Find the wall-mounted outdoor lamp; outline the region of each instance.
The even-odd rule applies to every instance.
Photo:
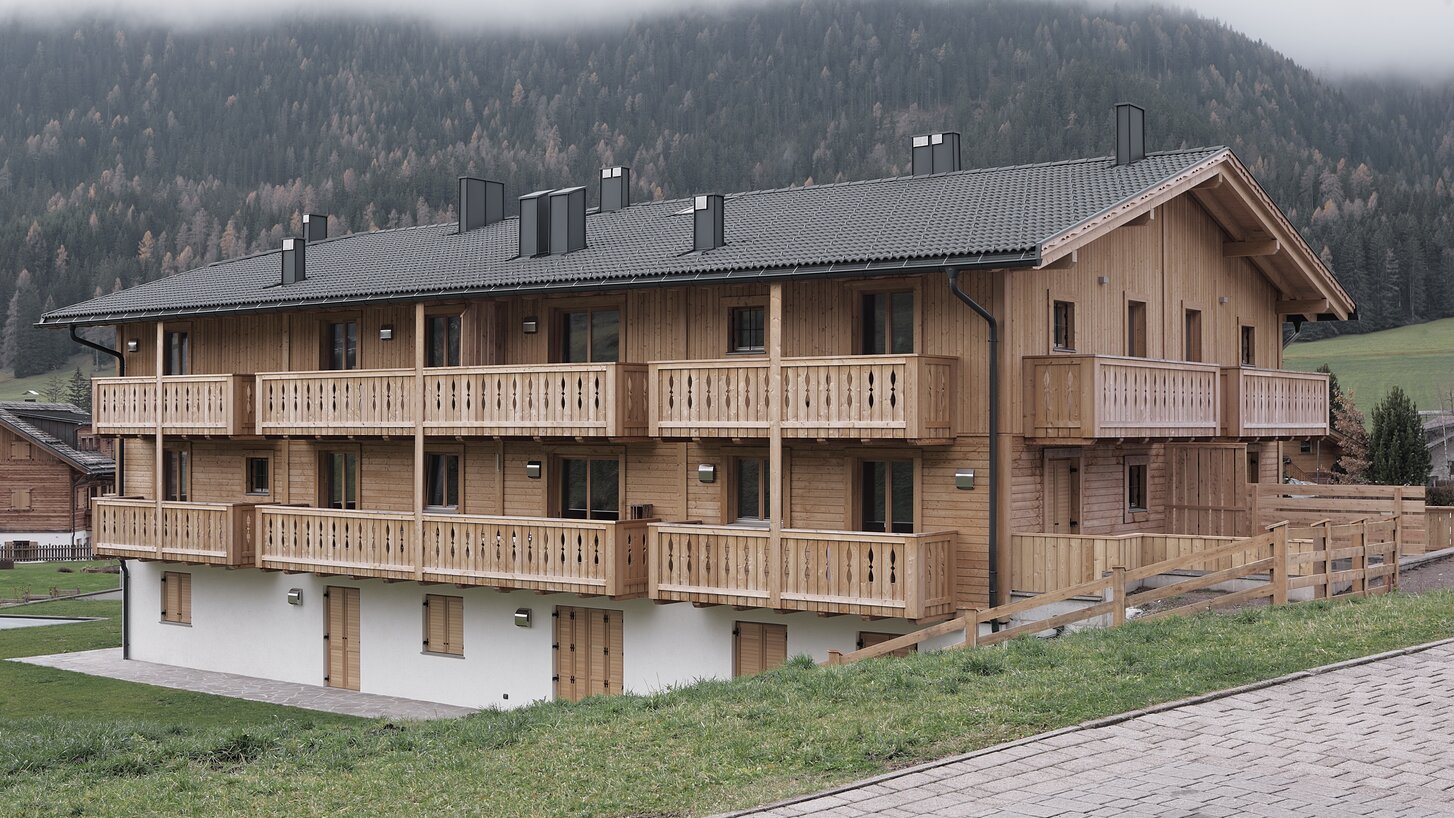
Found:
[[[514,613],[513,617],[514,623],[517,627],[528,628],[532,627],[532,611],[528,608],[519,608]]]
[[[541,461],[532,460],[526,463],[526,476],[530,479],[541,479],[543,470]]]
[[[288,590],[287,595],[287,601],[289,605],[300,606],[303,604],[303,591],[299,588],[293,588]]]
[[[1102,275],[1097,277],[1096,281],[1098,285],[1102,285],[1103,286],[1109,284],[1109,276]]]
[[[1218,303],[1222,305],[1226,305],[1230,302],[1230,298],[1227,296],[1218,296]]]
[[[139,351],[139,339],[129,339],[126,344],[126,348],[128,353],[135,353]]]
[[[975,488],[975,469],[958,469],[955,474],[955,487],[959,490],[971,490]]]
[[[706,484],[714,483],[716,479],[716,468],[715,464],[698,464],[697,471],[699,482]]]
[[[538,333],[538,318],[535,316],[528,316],[522,320],[522,333],[532,335]]]
[[[389,341],[393,340],[394,334],[394,329],[392,325],[385,325],[380,327],[379,334],[379,341]]]

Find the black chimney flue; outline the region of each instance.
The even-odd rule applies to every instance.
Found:
[[[286,238],[282,240],[281,261],[281,285],[287,285],[292,284],[306,280],[306,241],[295,238]]]
[[[600,182],[600,212],[607,212],[622,209],[630,205],[630,168],[625,166],[602,168]]]
[[[496,223],[503,219],[503,203],[504,185],[499,182],[471,177],[459,177],[458,195],[459,232],[465,232]]]
[[[585,200],[586,196],[586,187],[573,187],[554,191],[549,194],[549,253],[554,254],[564,254],[586,248]]]
[[[696,195],[693,207],[694,251],[702,252],[718,248],[725,244],[724,221],[724,198],[721,194]]]
[[[961,170],[960,134],[956,132],[943,132],[913,136],[912,142],[911,159],[912,175],[916,176],[957,171]]]
[[[533,257],[548,254],[550,242],[550,215],[549,190],[541,190],[519,197],[519,217],[518,221],[520,257]]]
[[[326,215],[312,214],[302,214],[303,239],[305,243],[314,243],[328,238],[328,224],[329,220]]]
[[[1144,109],[1131,103],[1120,103],[1115,106],[1116,116],[1116,165],[1127,165],[1144,159],[1146,155],[1145,138]]]

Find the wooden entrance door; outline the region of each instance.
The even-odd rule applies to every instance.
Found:
[[[359,690],[360,622],[360,591],[356,588],[329,586],[325,592],[325,637],[327,660],[325,683],[330,687]]]
[[[557,606],[555,613],[555,679],[554,694],[557,699],[577,701],[591,695],[620,695],[623,689],[623,615],[622,611],[562,606]]]
[[[780,666],[786,661],[787,647],[786,625],[745,622],[737,622],[734,631],[734,676],[739,677],[753,675]]]
[[[1051,458],[1046,460],[1045,480],[1044,525],[1047,533],[1078,534],[1080,530],[1081,499],[1080,474],[1080,457],[1067,458]]]

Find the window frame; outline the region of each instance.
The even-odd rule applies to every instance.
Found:
[[[25,486],[23,487],[16,487],[11,489],[10,504],[10,510],[15,511],[30,511],[34,510],[33,503],[33,492],[32,487]]]
[[[1150,324],[1148,300],[1128,294],[1125,302],[1124,319],[1124,340],[1125,356],[1135,358],[1148,358],[1150,351],[1148,332]]]
[[[363,340],[361,315],[357,313],[341,313],[320,318],[320,369],[324,371],[337,372],[355,371],[363,368]],[[334,347],[333,338],[334,326],[353,326],[354,339],[352,366],[334,367]],[[347,361],[347,349],[345,344],[345,365]]]
[[[589,300],[563,304],[554,308],[551,315],[550,338],[550,357],[552,363],[618,363],[624,360],[626,332],[626,312],[624,304],[618,300]],[[614,312],[616,316],[616,357],[609,360],[595,360],[595,315],[604,312]],[[586,334],[586,355],[583,361],[570,361],[570,316],[583,313],[587,316]]]
[[[358,510],[363,508],[363,472],[361,451],[359,446],[343,447],[322,447],[317,453],[317,507],[325,509],[348,510]],[[351,508],[346,503],[336,507],[331,501],[333,476],[332,459],[336,456],[352,457],[354,463],[353,504]]]
[[[459,367],[465,364],[465,311],[461,309],[426,311],[423,330],[424,338],[425,368],[438,368]],[[445,331],[444,363],[432,362],[434,351],[434,328],[437,321],[452,321],[454,330],[452,339],[447,324]],[[453,349],[449,348],[452,340]]]
[[[443,447],[432,446],[426,448],[423,475],[425,482],[421,488],[424,501],[423,510],[430,513],[463,513],[465,498],[465,458],[463,446]],[[432,466],[433,458],[454,458],[456,462],[455,467],[454,482],[455,504],[435,505],[430,503],[430,482],[434,473]],[[450,488],[445,486],[446,500]]]
[[[849,517],[847,521],[846,530],[890,535],[920,533],[923,525],[922,492],[922,460],[917,452],[906,458],[902,453],[885,451],[881,453],[867,453],[853,458],[850,485]],[[868,527],[866,515],[870,509],[865,496],[866,489],[865,482],[866,468],[873,463],[896,464],[907,464],[909,468],[911,494],[909,501],[912,518],[909,531],[894,531],[893,506],[893,480],[896,470],[890,470],[886,475],[885,518],[882,531],[877,531]]]
[[[161,593],[160,608],[160,624],[191,627],[193,621],[192,598],[192,576],[191,572],[171,571],[163,571],[159,587]],[[168,596],[179,584],[177,609],[168,610]],[[183,594],[185,598],[185,606],[182,605]]]
[[[734,356],[745,355],[767,355],[767,344],[769,333],[768,321],[769,323],[768,309],[765,304],[756,302],[728,306],[726,323],[728,332],[727,347],[727,354]],[[756,346],[740,346],[738,316],[753,312],[758,313],[761,317],[759,330],[761,334],[761,343]]]
[[[625,454],[621,452],[609,452],[588,451],[561,453],[553,457],[551,472],[556,484],[550,492],[554,512],[552,516],[562,519],[578,519],[598,521],[618,521],[626,519],[625,509],[626,503]],[[593,462],[613,462],[616,466],[616,504],[614,517],[596,516],[592,504],[592,466]],[[566,495],[569,485],[566,474],[568,461],[582,461],[586,463],[586,515],[582,517],[571,515]]]
[[[770,470],[771,459],[768,453],[762,450],[754,450],[746,452],[734,452],[729,457],[729,467],[727,476],[727,502],[724,522],[728,525],[756,528],[765,528],[770,526],[771,475]],[[746,517],[741,514],[740,477],[743,462],[755,462],[759,464],[758,493],[762,517]]]
[[[1201,362],[1205,361],[1204,350],[1203,311],[1198,309],[1183,307],[1183,359],[1188,362]]]
[[[1150,488],[1149,457],[1145,455],[1124,455],[1123,460],[1123,501],[1125,522],[1143,522],[1150,513]],[[1140,488],[1140,505],[1135,504],[1134,488]],[[1140,471],[1140,481],[1133,481],[1134,471]]]
[[[244,453],[242,458],[243,462],[243,494],[252,497],[266,497],[272,495],[273,473],[272,453],[258,452],[256,453]],[[261,491],[255,490],[253,481],[252,464],[257,461],[263,461],[266,475],[266,489]]]
[[[1257,367],[1256,340],[1256,327],[1252,324],[1239,324],[1239,365],[1246,367]]]
[[[164,444],[162,455],[162,502],[191,502],[193,495],[191,488],[192,467],[190,442],[174,442]]]
[[[1076,301],[1051,297],[1050,307],[1050,339],[1051,353],[1075,353],[1077,348],[1076,343]],[[1065,325],[1065,339],[1067,343],[1062,345],[1060,336],[1061,332],[1060,312],[1062,307],[1066,308],[1067,318]]]
[[[185,376],[193,373],[190,364],[190,323],[173,325],[164,325],[162,341],[162,364],[164,376]],[[174,339],[180,339],[180,355],[175,354],[179,351],[174,346]]]
[[[881,284],[874,286],[856,288],[855,293],[856,302],[854,313],[856,355],[909,355],[920,354],[921,324],[921,290],[917,281],[908,285],[898,282]],[[893,298],[899,295],[908,295],[911,301],[909,324],[910,342],[908,351],[893,350],[895,324],[893,320]],[[868,327],[870,299],[886,298],[885,318],[882,335],[877,340],[883,343],[883,351],[870,351],[869,340],[872,334]]]

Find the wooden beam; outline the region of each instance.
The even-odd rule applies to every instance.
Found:
[[[1277,315],[1305,315],[1312,316],[1333,311],[1327,298],[1321,299],[1291,300],[1284,300],[1277,302]]]
[[[778,569],[783,563],[781,532],[784,526],[783,483],[782,385],[783,287],[781,281],[770,284],[767,336],[769,359],[769,412],[770,426],[769,449],[769,554],[772,568],[768,573],[770,578],[769,605],[776,608],[780,605],[782,580]]]
[[[1223,258],[1258,257],[1276,255],[1281,249],[1280,241],[1274,239],[1257,239],[1259,240],[1235,241],[1228,241],[1223,243]]]
[[[1215,190],[1221,187],[1224,181],[1224,177],[1222,173],[1217,173],[1194,187],[1194,190],[1199,191]]]
[[[423,373],[425,358],[426,317],[424,304],[420,302],[415,305],[414,316],[414,339],[413,376],[414,399],[412,403],[413,421],[413,520],[414,544],[412,557],[414,561],[414,579],[422,582],[424,573],[423,513],[424,501],[424,475],[425,437],[423,424],[425,403]]]
[[[1078,260],[1078,250],[1074,250],[1069,253],[1039,268],[1045,270],[1053,270],[1068,269],[1074,267]]]
[[[1152,208],[1126,222],[1126,226],[1143,226],[1151,223],[1155,221],[1155,208]]]

